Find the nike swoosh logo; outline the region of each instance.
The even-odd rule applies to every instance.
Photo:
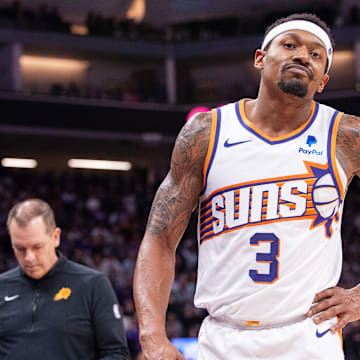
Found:
[[[224,147],[230,147],[238,145],[252,141],[253,140],[238,141],[240,142],[229,143],[229,140],[231,139],[227,139],[224,143]]]
[[[19,297],[18,293],[17,295],[11,296],[5,296],[4,300],[7,302],[12,301],[18,298]]]
[[[330,328],[328,329],[327,330],[323,332],[319,332],[317,328],[316,332],[316,336],[319,338],[323,337],[324,335],[330,331]]]

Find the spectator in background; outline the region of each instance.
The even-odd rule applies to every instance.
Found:
[[[0,358],[11,360],[32,359],[72,360],[76,359],[99,360],[125,360],[128,356],[128,349],[118,301],[108,279],[101,273],[69,260],[55,249],[59,246],[61,230],[56,225],[53,211],[47,203],[39,199],[29,199],[17,204],[10,210],[7,222],[12,247],[19,266],[0,275]]]

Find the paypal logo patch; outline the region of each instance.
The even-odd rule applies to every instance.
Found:
[[[302,153],[304,154],[311,155],[322,156],[323,154],[323,150],[320,151],[315,149],[305,149],[301,147],[300,147],[298,151],[298,153]]]
[[[307,140],[306,142],[309,147],[312,147],[310,146],[317,143],[317,141],[316,137],[312,136],[313,135],[308,135]]]
[[[300,153],[308,155],[322,156],[323,154],[323,150],[312,149],[300,147],[298,150],[298,153]],[[306,142],[309,148],[310,147],[318,142],[315,136],[311,135],[308,135]]]

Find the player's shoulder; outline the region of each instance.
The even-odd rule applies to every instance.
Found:
[[[360,133],[360,117],[358,116],[344,113],[341,117],[339,122],[337,136],[337,144],[341,146],[349,146],[353,145],[358,142],[359,137]]]
[[[235,102],[229,103],[213,108],[206,112],[201,112],[197,113],[190,118],[188,122],[189,126],[193,126],[197,128],[210,128],[214,122],[214,120],[216,120],[222,115],[219,115],[223,112],[229,111],[234,112],[234,110],[239,102]]]
[[[351,133],[360,131],[360,117],[355,115],[345,113],[329,105],[321,103],[317,103],[319,104],[319,109],[322,111],[330,113],[332,117],[339,117],[338,127],[341,131],[345,132],[349,132]]]
[[[185,124],[182,130],[179,135],[187,139],[196,139],[200,141],[200,142],[209,140],[211,133],[214,133],[217,126],[219,122],[221,116],[221,112],[229,107],[234,108],[234,103],[229,103],[220,107],[214,108],[209,110],[209,111],[197,113],[190,118]]]
[[[336,140],[336,151],[337,155],[346,174],[348,178],[352,177],[354,173],[357,173],[360,166],[360,117],[355,115],[347,114],[343,114],[341,117],[339,122]]]
[[[218,122],[218,109],[214,109],[209,111],[196,113],[187,121],[181,130],[176,140],[172,157],[172,166],[173,174],[175,174],[183,176],[184,172],[188,170],[202,178],[202,172],[205,160],[210,148],[211,140],[216,135]]]
[[[184,127],[191,131],[197,131],[202,130],[211,129],[211,127],[213,116],[213,111],[209,110],[211,111],[204,112],[200,112],[191,117],[186,123]]]
[[[345,128],[344,129],[344,130],[355,131],[359,131],[360,129],[360,117],[355,115],[349,114],[343,113],[340,120],[339,127]]]
[[[184,125],[178,135],[176,141],[175,146],[175,150],[180,153],[177,155],[183,154],[187,154],[194,151],[193,155],[200,156],[204,152],[203,150],[207,148],[210,137],[212,126],[212,120],[213,116],[211,111],[207,112],[200,112],[192,116]]]

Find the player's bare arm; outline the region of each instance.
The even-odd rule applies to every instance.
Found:
[[[319,323],[335,316],[339,317],[338,323],[331,327],[331,331],[334,332],[341,329],[348,323],[360,319],[360,285],[350,289],[345,289],[338,287],[327,289],[317,294],[314,299],[314,305],[310,310],[308,314],[310,316],[317,314],[314,319],[315,323]],[[337,157],[341,164],[350,182],[354,175],[360,176],[360,117],[349,115],[343,115],[339,125],[337,137]]]
[[[360,175],[360,117],[345,114],[340,121],[339,126],[337,137],[337,156],[341,164],[344,169],[349,180],[351,180],[354,175]]]
[[[184,359],[166,337],[165,326],[166,312],[172,284],[174,279],[175,259],[176,249],[186,228],[192,212],[196,207],[203,184],[203,166],[207,153],[211,129],[211,113],[202,113],[197,115],[184,126],[176,141],[172,155],[170,170],[156,193],[151,209],[145,234],[139,251],[134,278],[134,295],[140,330],[140,339],[145,360],[159,360],[164,359],[169,360]]]

